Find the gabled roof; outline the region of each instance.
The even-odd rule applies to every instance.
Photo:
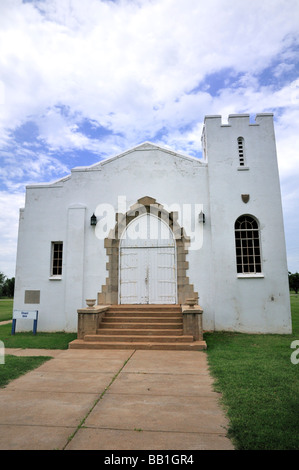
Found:
[[[134,147],[114,156],[101,160],[101,161],[89,166],[82,166],[76,167],[71,170],[71,173],[76,172],[80,172],[97,171],[103,166],[132,153],[136,151],[147,151],[158,150],[165,153],[172,155],[177,158],[194,163],[198,164],[200,166],[207,166],[207,164],[199,159],[195,157],[191,157],[187,155],[180,153],[174,151],[168,148],[160,146],[147,141]],[[71,174],[68,175],[50,183],[46,183],[36,184],[25,186],[28,188],[55,187],[60,187],[60,184],[63,183],[71,178]]]
[[[136,146],[121,153],[103,160],[94,164],[90,166],[82,166],[73,168],[72,171],[91,171],[96,170],[105,165],[111,162],[124,157],[127,155],[136,151],[145,151],[158,150],[162,152],[170,154],[174,156],[185,160],[189,160],[191,162],[195,162],[201,165],[206,165],[202,161],[197,158],[193,157],[180,153],[174,151],[168,148],[157,145],[147,141]]]

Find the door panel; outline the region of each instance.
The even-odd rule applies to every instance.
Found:
[[[165,223],[153,216],[147,214],[137,218],[135,226],[129,225],[127,230],[120,244],[119,285],[119,302],[123,304],[144,304],[148,303],[157,304],[172,304],[176,303],[176,292],[177,288],[176,271],[175,243],[171,230]],[[137,231],[142,233],[143,237],[134,237]],[[153,233],[157,233],[157,238],[153,237]]]
[[[121,303],[127,304],[134,303],[138,303],[138,266],[139,262],[138,257],[138,253],[136,249],[126,249],[120,251],[120,266],[121,272],[120,283],[120,287]]]
[[[176,280],[175,257],[174,247],[170,247],[168,248],[164,247],[150,250],[149,263],[149,303],[163,304],[176,303]]]
[[[147,258],[147,254],[145,250],[134,248],[126,248],[121,250],[120,255],[121,256],[120,265],[121,274],[120,279],[120,297],[121,303],[127,304],[144,303],[148,303],[148,289],[145,280],[146,276]]]

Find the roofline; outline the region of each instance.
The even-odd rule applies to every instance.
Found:
[[[191,162],[195,162],[201,166],[207,166],[207,163],[202,161],[196,157],[192,157],[186,154],[176,152],[166,147],[161,146],[148,141],[142,143],[119,154],[109,157],[89,166],[80,166],[72,168],[70,174],[52,182],[48,183],[30,184],[26,186],[26,189],[53,187],[62,187],[62,183],[70,179],[73,172],[80,172],[97,171],[101,167],[107,164],[123,157],[137,150],[142,151],[159,150],[178,157]]]
[[[84,166],[74,167],[70,172],[85,171],[92,171],[113,161],[123,157],[137,150],[142,151],[159,150],[181,158],[190,161],[195,162],[201,165],[205,166],[206,164],[196,157],[192,157],[186,154],[176,152],[166,147],[161,146],[153,143],[149,141],[146,141],[142,143],[121,153],[107,158],[92,165],[88,166]]]

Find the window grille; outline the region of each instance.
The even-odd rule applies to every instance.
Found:
[[[51,271],[51,276],[57,276],[62,275],[62,268],[63,248],[63,243],[61,242],[52,242],[52,250]]]
[[[235,223],[235,235],[236,257],[237,273],[249,274],[250,273],[261,273],[261,263],[260,240],[258,222],[252,217],[248,215],[243,215],[238,218]]]
[[[241,166],[245,166],[245,160],[244,145],[244,141],[243,137],[239,137],[238,140],[238,146],[239,164]]]

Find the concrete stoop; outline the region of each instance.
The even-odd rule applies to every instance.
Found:
[[[114,305],[109,308],[102,320],[95,334],[84,335],[84,339],[77,339],[70,343],[69,349],[108,349],[173,350],[201,350],[206,349],[206,345],[205,341],[194,341],[193,335],[183,335],[183,319],[180,305]]]

